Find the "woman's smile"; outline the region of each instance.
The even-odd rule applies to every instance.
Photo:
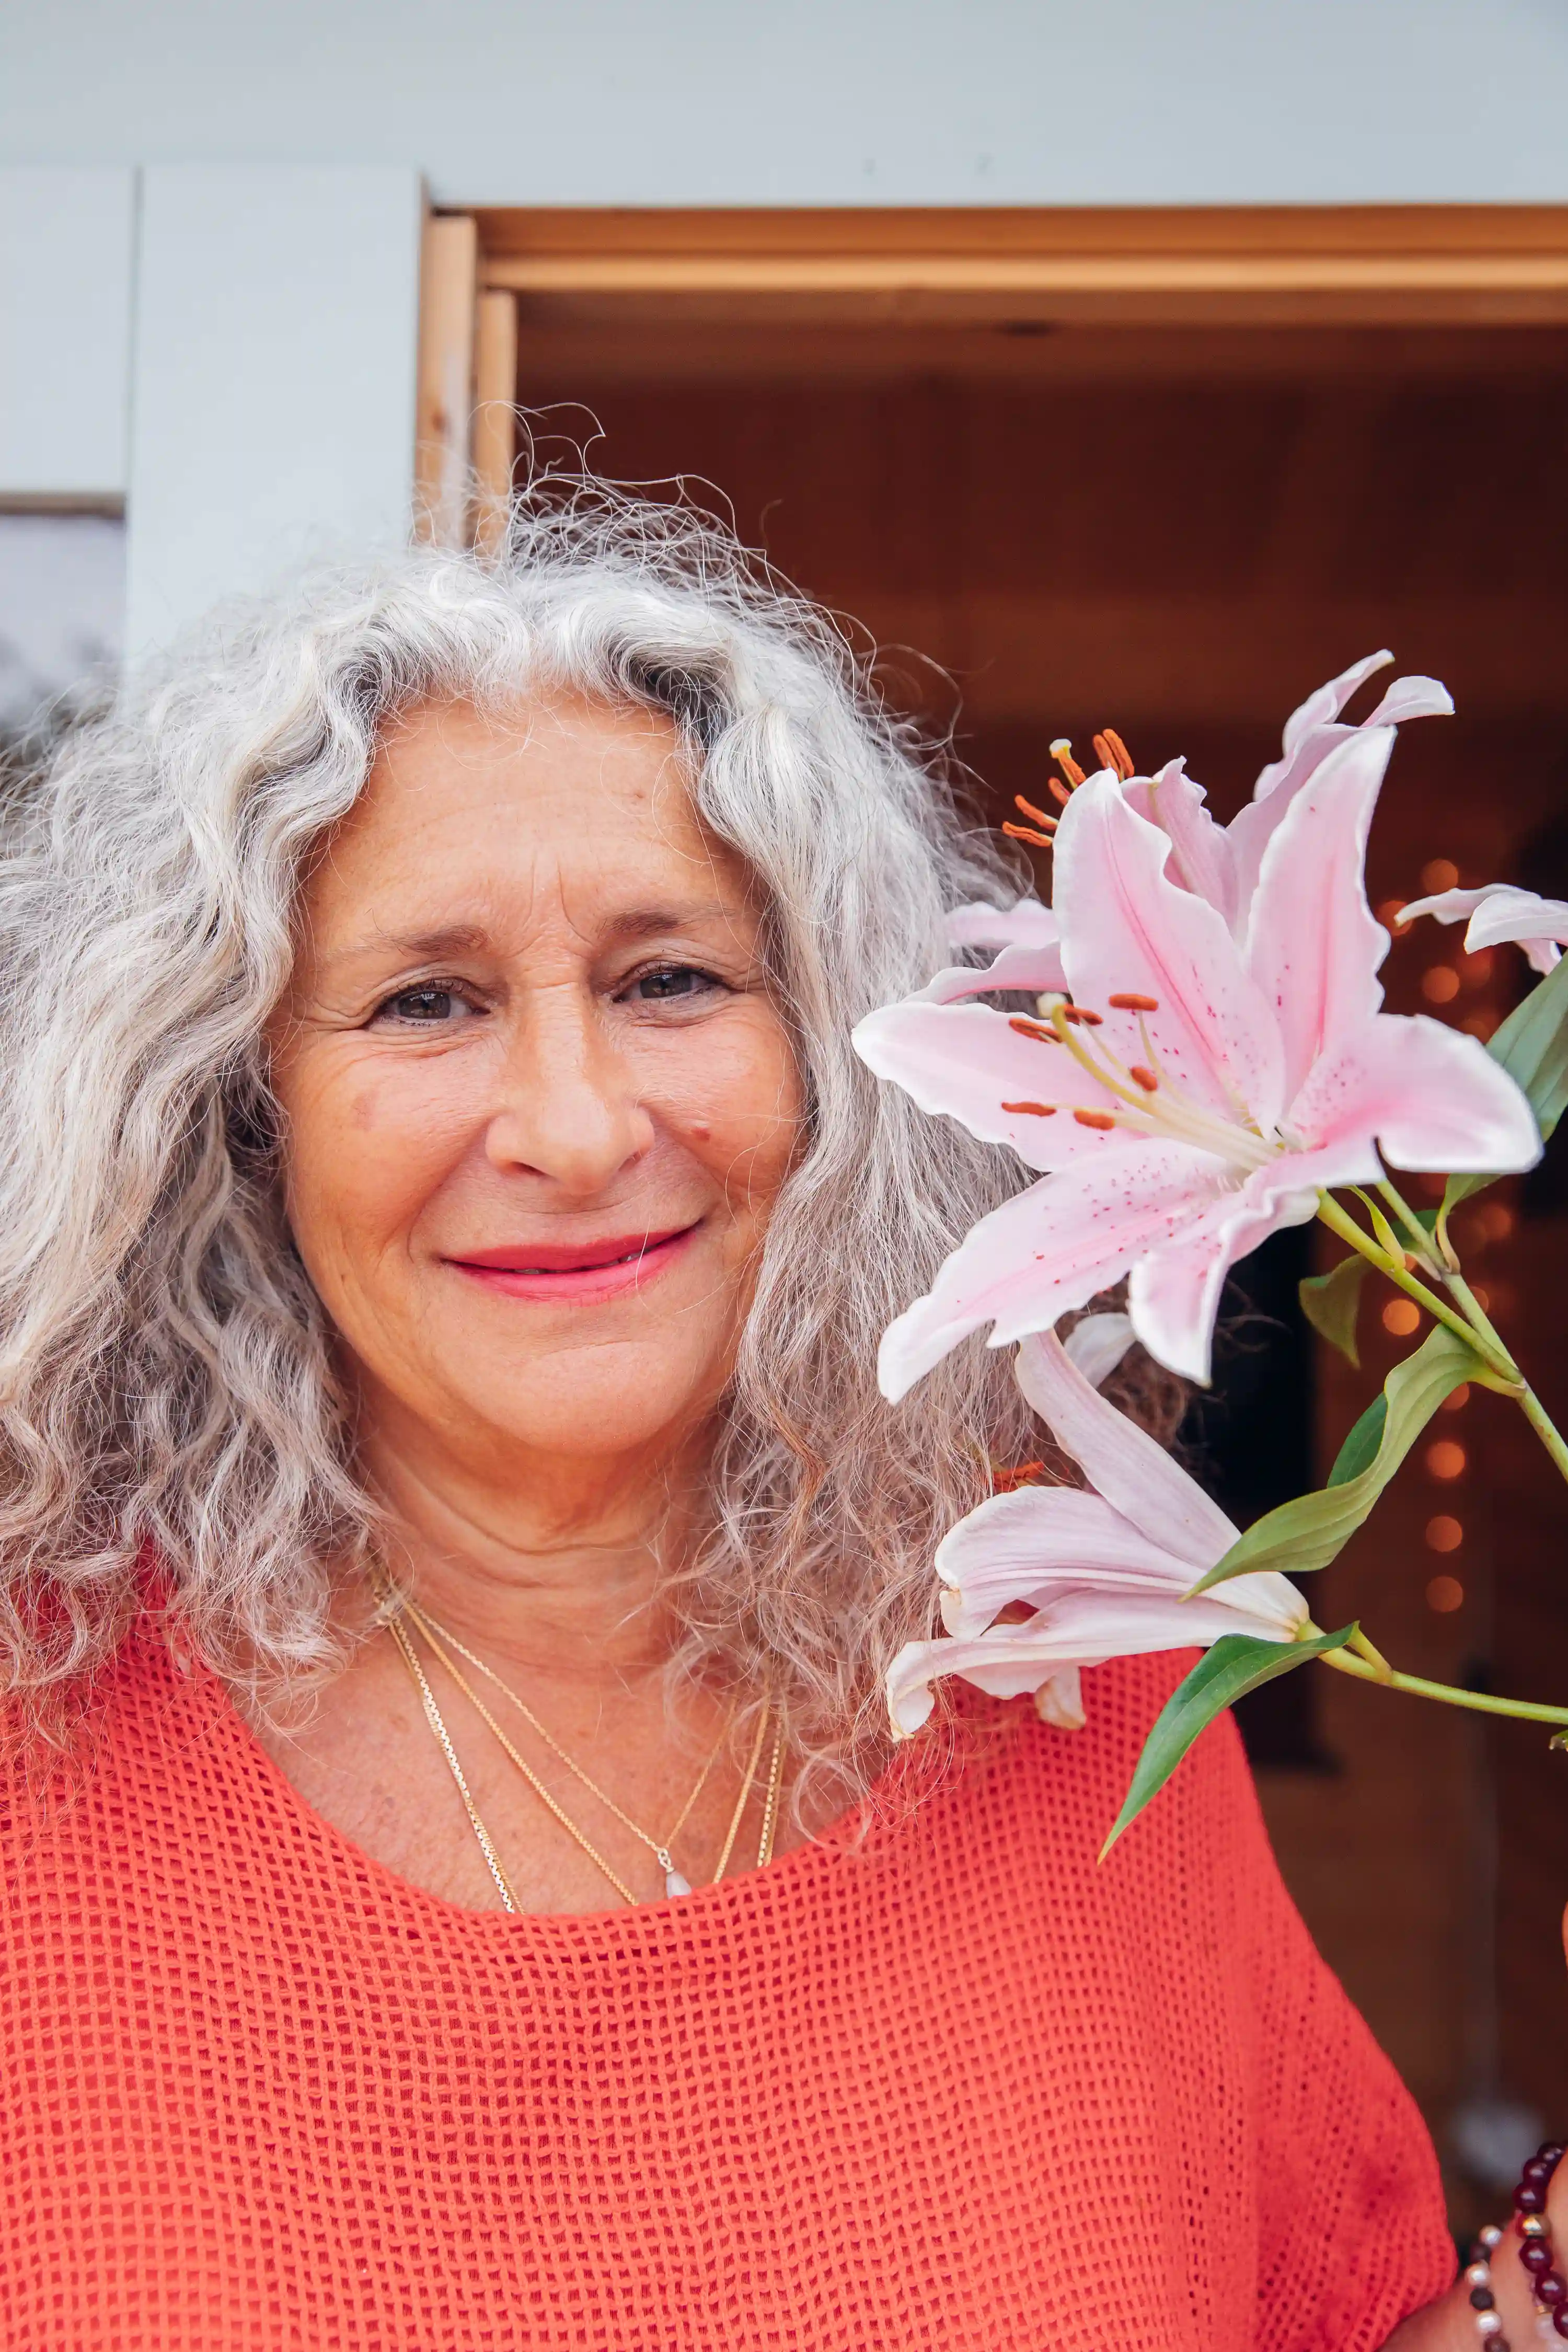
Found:
[[[464,1252],[447,1258],[447,1263],[494,1293],[512,1298],[554,1304],[594,1305],[647,1286],[683,1255],[702,1221],[660,1232],[568,1244],[524,1244]]]

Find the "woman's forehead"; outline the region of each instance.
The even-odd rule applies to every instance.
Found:
[[[384,743],[360,801],[325,845],[303,893],[302,913],[319,948],[339,953],[356,940],[511,930],[561,901],[592,919],[595,929],[645,932],[744,906],[750,894],[743,863],[705,830],[692,804],[689,763],[678,729],[660,713],[562,700],[500,713],[457,704],[432,706],[407,716]]]

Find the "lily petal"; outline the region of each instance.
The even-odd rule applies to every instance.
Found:
[[[1151,779],[1134,778],[1124,786],[1124,797],[1138,814],[1164,831],[1171,844],[1167,872],[1183,887],[1209,901],[1231,927],[1237,911],[1234,866],[1226,832],[1208,811],[1204,787],[1186,774],[1184,759],[1175,758]]]
[[[1063,1343],[1069,1362],[1098,1390],[1117,1368],[1137,1339],[1130,1317],[1123,1312],[1107,1312],[1082,1317],[1065,1337]]]
[[[1277,1019],[1285,1051],[1285,1101],[1294,1099],[1314,1061],[1341,1037],[1376,1013],[1384,994],[1376,977],[1390,940],[1370,910],[1363,878],[1367,837],[1375,802],[1396,735],[1389,729],[1357,730],[1326,759],[1294,799],[1264,854],[1248,920],[1243,954]]]
[[[1562,944],[1568,942],[1568,901],[1549,899],[1514,886],[1493,884],[1472,889],[1455,889],[1413,901],[1405,907],[1398,919],[1402,925],[1426,914],[1447,924],[1468,916],[1471,917],[1464,944],[1468,953],[1505,942],[1521,944],[1533,969],[1544,974],[1555,967]]]
[[[850,1042],[875,1074],[901,1085],[925,1112],[953,1116],[980,1139],[1008,1144],[1032,1169],[1057,1169],[1082,1156],[1117,1149],[1120,1139],[1110,1129],[1081,1126],[1070,1114],[1075,1106],[1102,1111],[1106,1098],[1103,1087],[1060,1046],[1019,1034],[994,1008],[967,1004],[937,1004],[916,998],[871,1013],[856,1027]],[[1065,1116],[1006,1110],[1006,1102],[1038,1101],[1064,1107]]]
[[[984,993],[1019,991],[1034,995],[1047,992],[1066,992],[1067,983],[1058,947],[1021,945],[1005,947],[988,967],[948,967],[905,1002],[945,1003]]]
[[[985,903],[973,903],[953,910],[945,919],[946,934],[952,946],[995,950],[1016,946],[1043,948],[1053,946],[1059,940],[1060,927],[1051,908],[1037,898],[1025,895],[1010,909],[999,909]]]
[[[1307,1144],[1325,1152],[1373,1137],[1394,1166],[1415,1171],[1515,1172],[1536,1164],[1542,1149],[1537,1124],[1524,1093],[1477,1040],[1426,1016],[1381,1016],[1369,1021],[1313,1069],[1289,1112],[1289,1122]],[[1319,1172],[1310,1150],[1277,1164],[1279,1174],[1319,1183],[1366,1180]]]
[[[1133,1265],[1129,1281],[1129,1309],[1142,1344],[1157,1360],[1180,1375],[1205,1387],[1211,1379],[1213,1330],[1226,1272],[1276,1230],[1310,1221],[1319,1208],[1316,1190],[1303,1181],[1297,1154],[1256,1171],[1237,1190]]]
[[[1258,778],[1252,801],[1233,820],[1226,832],[1236,877],[1237,922],[1245,922],[1266,848],[1294,799],[1326,757],[1362,730],[1338,722],[1340,710],[1363,680],[1393,659],[1385,650],[1354,665],[1308,698],[1290,718],[1284,730],[1282,760],[1266,766]],[[1363,727],[1373,727],[1422,715],[1452,714],[1452,700],[1439,681],[1413,676],[1396,680]]]
[[[1160,1010],[1149,1019],[1167,1076],[1205,1106],[1234,1119],[1240,1103],[1266,1129],[1278,1118],[1282,1100],[1282,1066],[1277,1028],[1263,993],[1242,964],[1224,919],[1209,902],[1179,887],[1164,871],[1171,846],[1168,836],[1129,805],[1116,779],[1105,774],[1079,786],[1063,815],[1057,837],[1055,901],[1063,929],[1063,959],[1078,1004],[1103,1011],[1107,1034],[1130,1063],[1143,1059],[1137,1018],[1106,1008],[1113,995],[1136,992],[1154,999]]]
[[[1053,1332],[1026,1338],[1017,1351],[1016,1376],[1022,1394],[1100,1496],[1149,1541],[1200,1573],[1212,1566],[1237,1539],[1237,1529],[1162,1445],[1115,1407],[1084,1376]],[[1052,1491],[1023,1488],[1010,1502]]]
[[[889,1326],[882,1340],[878,1370],[883,1394],[895,1402],[959,1341],[988,1322],[994,1347],[1052,1327],[1063,1316],[1113,1285],[1143,1251],[1168,1238],[1229,1184],[1225,1162],[1182,1145],[1154,1141],[1105,1150],[1033,1186],[983,1219],[941,1268],[931,1291]]]
[[[1058,1589],[1081,1585],[1159,1591],[1179,1598],[1229,1544],[1211,1549],[1200,1567],[1142,1533],[1100,1495],[1071,1486],[1026,1486],[989,1498],[952,1528],[936,1553],[935,1569],[943,1589],[942,1619],[950,1636],[961,1637],[984,1631],[1005,1609],[1020,1602],[1041,1608]]]
[[[1227,1634],[1245,1630],[1262,1639],[1289,1640],[1289,1634],[1222,1603],[1217,1592],[1190,1601],[1134,1592],[1110,1595],[1085,1590],[1064,1595],[1036,1618],[959,1642],[949,1637],[906,1644],[892,1662],[888,1679],[888,1697],[895,1731],[903,1737],[919,1728],[932,1710],[931,1681],[955,1674],[994,1696],[1007,1698],[1033,1692],[1065,1665],[1090,1666],[1116,1657],[1205,1646]]]
[[[1270,796],[1287,778],[1293,759],[1314,733],[1336,719],[1353,693],[1366,678],[1392,664],[1394,655],[1387,648],[1358,661],[1308,696],[1288,719],[1282,730],[1282,759],[1265,767],[1257,780],[1253,796],[1256,801]]]

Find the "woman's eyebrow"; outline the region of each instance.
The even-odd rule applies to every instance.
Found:
[[[435,929],[405,934],[390,930],[379,930],[352,941],[319,958],[318,969],[324,973],[369,955],[405,957],[423,960],[479,952],[490,944],[489,935],[484,927],[469,923],[445,926]]]
[[[495,948],[494,935],[488,927],[471,922],[406,933],[390,929],[378,930],[330,951],[319,960],[317,970],[324,975],[370,955],[426,961],[485,952]],[[733,924],[741,909],[720,898],[671,906],[652,906],[625,910],[605,925],[605,939],[611,943],[630,942],[716,919]]]
[[[606,937],[616,941],[631,941],[717,918],[732,924],[742,910],[737,906],[717,898],[674,907],[653,907],[628,910],[616,917],[606,927]]]

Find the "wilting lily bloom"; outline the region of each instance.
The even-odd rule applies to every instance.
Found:
[[[1261,770],[1251,800],[1227,825],[1221,825],[1207,810],[1204,788],[1186,774],[1184,760],[1173,760],[1154,776],[1124,779],[1123,793],[1139,814],[1162,828],[1171,843],[1168,870],[1174,881],[1214,905],[1238,939],[1247,928],[1265,851],[1298,796],[1331,753],[1360,732],[1391,727],[1415,717],[1452,714],[1452,699],[1440,681],[1416,675],[1396,679],[1366,719],[1354,726],[1339,719],[1344,705],[1364,680],[1394,659],[1386,649],[1358,662],[1310,695],[1289,718],[1283,731],[1281,758]]]
[[[1397,919],[1401,926],[1425,914],[1447,924],[1470,918],[1463,944],[1468,953],[1507,941],[1521,945],[1532,968],[1545,975],[1558,963],[1563,944],[1568,943],[1568,901],[1549,899],[1514,886],[1494,884],[1472,889],[1456,888],[1407,903]]]
[[[932,1710],[932,1681],[954,1674],[1000,1698],[1032,1692],[1043,1718],[1065,1729],[1083,1722],[1079,1670],[1114,1657],[1208,1644],[1229,1633],[1287,1643],[1308,1623],[1307,1604],[1287,1579],[1268,1571],[1238,1577],[1191,1601],[1182,1596],[1237,1539],[1232,1523],[1156,1442],[1105,1401],[1054,1335],[1024,1341],[1016,1371],[1026,1397],[1085,1476],[1086,1487],[1028,1486],[988,1499],[951,1530],[935,1557],[948,1638],[907,1643],[889,1669],[889,1701],[895,1732],[907,1737]],[[1032,1613],[1016,1622],[996,1622],[1022,1605]]]
[[[909,1000],[869,1015],[854,1033],[861,1057],[931,1112],[953,1115],[977,1137],[1009,1145],[1046,1179],[982,1221],[942,1269],[932,1288],[885,1333],[879,1370],[885,1394],[896,1399],[964,1336],[989,1323],[993,1346],[1042,1330],[1127,1276],[1131,1320],[1144,1347],[1177,1372],[1206,1381],[1214,1318],[1226,1270],[1275,1230],[1314,1215],[1321,1188],[1378,1181],[1381,1150],[1400,1169],[1508,1172],[1534,1163],[1541,1139],[1525,1097],[1476,1040],[1428,1018],[1384,1015],[1378,973],[1389,940],[1368,906],[1362,875],[1368,823],[1394,735],[1388,726],[1353,730],[1318,763],[1264,848],[1245,933],[1237,940],[1218,908],[1169,874],[1170,837],[1131,807],[1117,776],[1101,772],[1073,792],[1057,833],[1054,913],[1071,1002],[1032,1020],[972,1003]]]

